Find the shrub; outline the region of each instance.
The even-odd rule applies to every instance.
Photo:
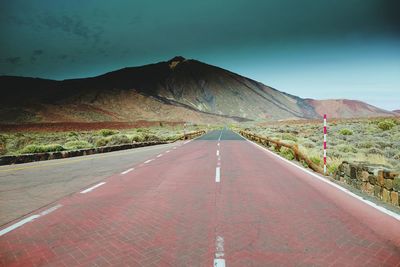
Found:
[[[294,158],[294,152],[290,149],[286,147],[281,147],[279,153],[280,155],[289,160],[293,160]]]
[[[284,140],[288,140],[292,141],[297,142],[297,138],[291,134],[288,134],[286,133],[282,135],[282,139]]]
[[[143,142],[144,140],[144,136],[141,134],[132,134],[134,135],[129,135],[128,138],[129,138],[131,142]]]
[[[146,142],[147,141],[158,141],[161,139],[157,136],[152,134],[146,134],[144,138]]]
[[[131,143],[131,141],[128,137],[128,136],[121,134],[117,134],[119,135],[111,135],[113,136],[109,137],[109,141],[108,144],[113,145],[126,144]]]
[[[380,149],[376,148],[372,148],[368,150],[369,155],[370,154],[374,154],[383,155],[383,153]]]
[[[306,141],[306,143],[305,141],[302,145],[307,148],[314,148],[315,146],[315,144],[311,142]]]
[[[81,140],[77,141],[71,141],[64,144],[64,148],[70,150],[78,149],[91,148],[92,146],[89,142]]]
[[[0,135],[0,155],[6,154],[7,150],[6,149],[6,137],[2,135]]]
[[[95,141],[95,146],[98,147],[106,146],[109,142],[109,139],[105,137],[102,137],[100,138]]]
[[[109,129],[101,129],[99,132],[100,135],[104,137],[110,136],[118,133],[118,131],[116,131]]]
[[[384,151],[384,156],[388,158],[393,158],[396,154],[397,151],[395,149],[389,148],[385,148]]]
[[[373,147],[373,143],[369,141],[366,142],[356,143],[356,147],[359,148],[369,148]]]
[[[55,152],[57,152],[65,150],[64,147],[58,144],[41,145],[31,144],[22,149],[21,153],[25,154],[32,153]]]
[[[396,124],[391,120],[384,120],[378,123],[378,128],[379,128],[384,131],[392,129]]]
[[[342,135],[351,135],[354,133],[350,130],[345,128],[342,129],[338,132]]]
[[[320,165],[321,161],[321,158],[317,156],[311,156],[310,159],[312,162],[318,165]]]
[[[72,131],[70,132],[69,132],[67,136],[70,137],[77,137],[80,135],[76,132]]]
[[[337,147],[338,151],[345,153],[356,153],[357,151],[358,150],[353,147],[349,145],[341,144],[343,145],[338,145]]]

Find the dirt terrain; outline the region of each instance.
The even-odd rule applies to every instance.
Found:
[[[44,123],[36,123],[14,124],[0,124],[0,132],[54,132],[77,131],[85,131],[105,129],[126,129],[135,128],[156,126],[165,125],[172,126],[183,125],[185,122],[173,122],[151,121],[138,121],[134,122],[66,122]]]

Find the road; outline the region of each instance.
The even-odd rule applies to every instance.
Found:
[[[236,266],[400,266],[400,220],[378,210],[321,178],[283,160],[228,130],[211,132],[191,142],[178,144],[150,157],[143,157],[140,163],[132,161],[124,172],[117,167],[114,174],[100,180],[86,189],[82,189],[3,227],[0,239],[1,259],[0,264],[7,266]],[[59,165],[59,172],[65,176],[64,165]],[[95,169],[85,166],[90,171]]]

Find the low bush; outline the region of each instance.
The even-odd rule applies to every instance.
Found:
[[[34,144],[30,144],[32,145],[27,145],[26,147],[22,149],[21,153],[24,154],[36,153],[53,152],[57,152],[65,150],[64,147],[59,144],[40,145]]]
[[[369,141],[366,142],[356,143],[356,147],[359,148],[371,148],[373,147],[373,143]]]
[[[0,136],[0,155],[6,154],[7,150],[6,149],[6,145],[7,141],[6,143],[7,140],[5,136],[1,135]]]
[[[147,141],[158,141],[160,140],[158,136],[151,134],[147,134],[144,136],[144,140]]]
[[[286,147],[281,147],[279,153],[280,155],[289,160],[293,160],[295,158],[294,156],[294,152],[290,149]]]
[[[127,135],[119,134],[116,135],[113,135],[109,137],[108,136],[109,140],[108,144],[111,145],[115,145],[126,144],[131,143],[131,141],[128,137]]]
[[[377,148],[372,148],[368,150],[369,155],[370,154],[374,154],[383,155],[383,154],[382,150],[381,150]]]
[[[346,128],[341,129],[339,132],[341,135],[351,135],[354,133],[352,131]]]
[[[391,120],[384,120],[378,123],[378,128],[379,128],[384,131],[392,129],[396,124]]]
[[[315,144],[311,142],[307,141],[302,144],[302,145],[307,148],[314,148],[315,146]]]
[[[100,147],[105,146],[109,143],[109,138],[104,137],[100,137],[102,138],[99,138],[94,142],[96,147]]]
[[[318,165],[322,164],[321,163],[321,158],[317,156],[311,156],[310,159],[312,162]]]
[[[337,150],[344,153],[356,153],[357,151],[357,149],[349,145],[342,144],[337,146]]]
[[[79,134],[77,132],[73,131],[70,132],[66,135],[69,137],[79,137]]]
[[[143,135],[141,134],[131,134],[133,135],[128,135],[128,139],[129,138],[131,142],[143,142],[145,139]]]
[[[93,145],[86,141],[80,140],[78,141],[70,141],[64,144],[64,148],[70,150],[80,149],[91,148],[93,147]]]
[[[289,140],[295,142],[297,142],[298,139],[294,136],[292,134],[284,133],[286,134],[282,134],[282,139],[285,140]]]
[[[119,132],[114,130],[108,129],[101,129],[99,132],[100,135],[104,137],[110,136],[118,133]]]

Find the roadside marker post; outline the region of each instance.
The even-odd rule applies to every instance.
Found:
[[[324,152],[323,150],[324,160],[324,175],[326,175],[326,155],[327,143],[326,145],[327,139],[327,116],[328,115],[324,114],[324,139],[323,146]]]

